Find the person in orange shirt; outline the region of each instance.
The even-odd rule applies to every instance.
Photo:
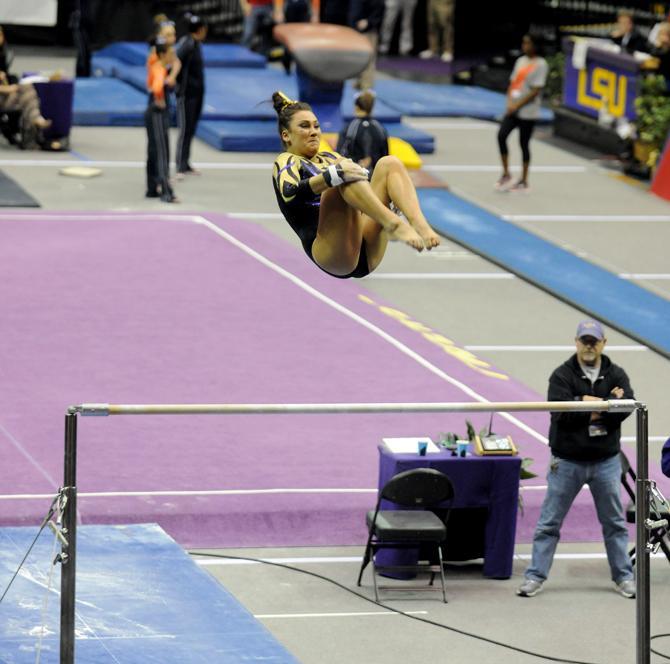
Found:
[[[155,58],[150,57],[147,63],[147,86],[149,94],[147,109],[144,116],[147,133],[147,186],[146,197],[151,198],[160,197],[162,201],[172,203],[178,202],[169,181],[169,157],[168,140],[169,118],[167,102],[166,86],[169,84],[167,66],[173,56],[171,52],[172,48],[163,38],[159,37],[155,39]]]
[[[529,188],[528,179],[530,160],[530,140],[535,124],[541,114],[541,94],[548,75],[547,61],[538,54],[538,38],[526,34],[522,41],[522,56],[517,59],[511,75],[507,94],[506,109],[497,137],[503,172],[495,185],[495,189],[501,191],[527,192]],[[519,138],[523,162],[522,177],[514,184],[509,170],[507,140],[508,136],[516,127],[519,131]]]

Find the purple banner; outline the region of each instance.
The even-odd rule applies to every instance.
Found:
[[[604,103],[606,112],[616,119],[623,118],[634,120],[636,116],[635,103],[638,87],[637,83],[639,68],[633,57],[626,54],[618,54],[593,48],[588,49],[585,69],[574,68],[572,60],[573,42],[566,39],[564,46],[566,56],[563,101],[565,107],[593,117],[599,117]]]

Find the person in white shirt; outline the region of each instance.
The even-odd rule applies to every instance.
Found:
[[[548,75],[547,61],[538,54],[537,38],[526,34],[522,41],[522,56],[517,59],[512,72],[507,93],[506,110],[497,136],[503,172],[496,183],[495,188],[502,191],[528,191],[528,180],[530,161],[530,152],[529,145],[533,130],[541,111],[541,93]],[[523,161],[522,177],[513,186],[509,167],[507,141],[508,136],[514,128],[518,128]]]

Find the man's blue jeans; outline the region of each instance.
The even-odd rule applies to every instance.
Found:
[[[548,487],[533,540],[532,561],[525,573],[526,578],[544,582],[547,578],[560,536],[560,528],[569,509],[584,484],[589,485],[603,533],[612,579],[617,583],[633,578],[633,568],[628,553],[628,533],[625,523],[620,495],[621,487],[620,479],[621,469],[619,455],[605,460],[594,462],[574,462],[552,456],[547,477]]]

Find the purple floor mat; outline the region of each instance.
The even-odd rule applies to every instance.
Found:
[[[15,214],[0,216],[0,281],[4,289],[0,358],[0,451],[4,471],[0,477],[0,525],[36,525],[49,503],[43,495],[54,491],[62,479],[63,421],[67,405],[85,402],[130,403],[245,403],[431,401],[471,401],[472,391],[493,402],[543,399],[512,378],[486,375],[496,369],[475,363],[456,347],[407,326],[387,302],[375,301],[362,282],[334,280],[316,269],[298,248],[249,223],[207,213],[207,223],[194,223],[187,215],[85,214]],[[83,523],[132,523],[156,521],[183,546],[345,545],[364,542],[364,514],[374,501],[378,463],[377,445],[384,436],[435,435],[441,431],[464,430],[465,415],[191,416],[80,418],[78,465],[79,512]],[[524,455],[535,458],[534,468],[543,474],[548,458],[547,447],[536,439],[547,431],[547,414],[519,414],[519,420],[539,434],[533,434],[497,415],[497,431],[511,433]],[[599,540],[600,532],[588,493],[584,491],[564,526],[564,541]],[[543,491],[525,491],[525,515],[519,518],[518,540],[528,542],[536,521]],[[484,414],[471,417],[477,429],[489,422]],[[262,257],[287,270],[278,274]],[[448,306],[448,290],[439,306]]]

